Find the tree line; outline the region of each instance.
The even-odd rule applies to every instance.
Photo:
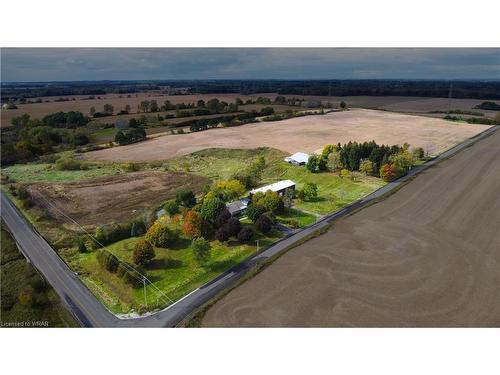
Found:
[[[360,143],[354,142],[350,142],[346,144],[326,145],[320,155],[313,154],[309,157],[306,167],[310,172],[317,173],[324,171],[346,171],[340,175],[348,175],[350,171],[359,171],[367,175],[380,177],[387,181],[390,181],[403,175],[420,160],[426,156],[421,146],[410,150],[409,144],[388,146],[384,145],[379,145],[373,141]]]
[[[74,111],[65,113],[59,112],[45,116],[41,119],[33,119],[27,114],[12,119],[12,127],[2,129],[1,150],[1,158],[2,164],[11,164],[19,162],[26,162],[34,160],[43,155],[66,149],[72,149],[78,146],[84,145],[89,142],[89,136],[88,131],[85,127],[90,119],[80,112]]]

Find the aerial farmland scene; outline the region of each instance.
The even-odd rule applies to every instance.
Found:
[[[427,49],[410,50],[431,63],[428,71],[408,71],[381,56],[405,56],[407,49],[249,49],[243,55],[268,79],[254,78],[245,69],[221,78],[203,77],[192,67],[173,67],[183,54],[205,60],[222,52],[218,49],[3,49],[2,53],[1,114],[1,202],[2,208],[1,327],[22,327],[28,321],[47,327],[500,327],[500,109],[500,51],[496,49],[450,49],[445,54],[456,60],[484,66],[479,76],[437,76],[431,68],[439,66],[443,54]],[[113,59],[129,55],[152,61],[164,70],[153,79],[138,79],[133,70],[115,75],[99,71],[102,57]],[[368,54],[381,66],[380,76],[342,78],[335,74],[338,55],[356,61],[358,54]],[[296,79],[279,75],[277,67],[288,69],[287,60],[280,60],[280,53],[305,61],[320,57],[328,62],[319,77]],[[45,67],[62,58],[86,62],[52,69]],[[241,49],[224,50],[229,62],[243,57]],[[384,69],[396,70],[397,77],[388,78]],[[274,61],[269,72],[261,59]]]

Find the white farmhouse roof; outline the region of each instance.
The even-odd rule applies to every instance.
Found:
[[[287,162],[294,162],[300,164],[304,163],[304,164],[308,162],[309,156],[308,154],[302,152],[298,152],[284,159]]]
[[[276,192],[295,186],[295,182],[291,180],[284,180],[268,185],[264,186],[260,188],[254,189],[250,191],[250,194],[254,194],[258,192],[260,192],[264,193],[269,190]]]

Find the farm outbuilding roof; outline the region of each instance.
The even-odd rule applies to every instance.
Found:
[[[287,162],[297,164],[305,164],[308,162],[309,156],[308,154],[302,152],[298,152],[284,159]]]
[[[284,180],[252,190],[248,193],[253,194],[260,192],[264,193],[269,190],[276,192],[281,191],[285,189],[294,187],[297,184],[291,180]]]

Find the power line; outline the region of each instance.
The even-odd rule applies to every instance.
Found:
[[[131,275],[138,280],[143,282],[147,281],[154,290],[155,292],[160,294],[160,296],[165,298],[171,303],[175,302],[171,299],[162,291],[157,287],[144,275],[131,266],[114,255],[106,246],[101,243],[93,236],[80,224],[75,220],[69,216],[54,204],[51,203],[42,193],[38,192],[38,193],[47,204],[52,207],[58,211],[66,218],[75,224],[89,237],[102,248],[109,253],[116,257],[117,260],[122,264],[129,270],[139,275],[139,277],[135,275]]]

